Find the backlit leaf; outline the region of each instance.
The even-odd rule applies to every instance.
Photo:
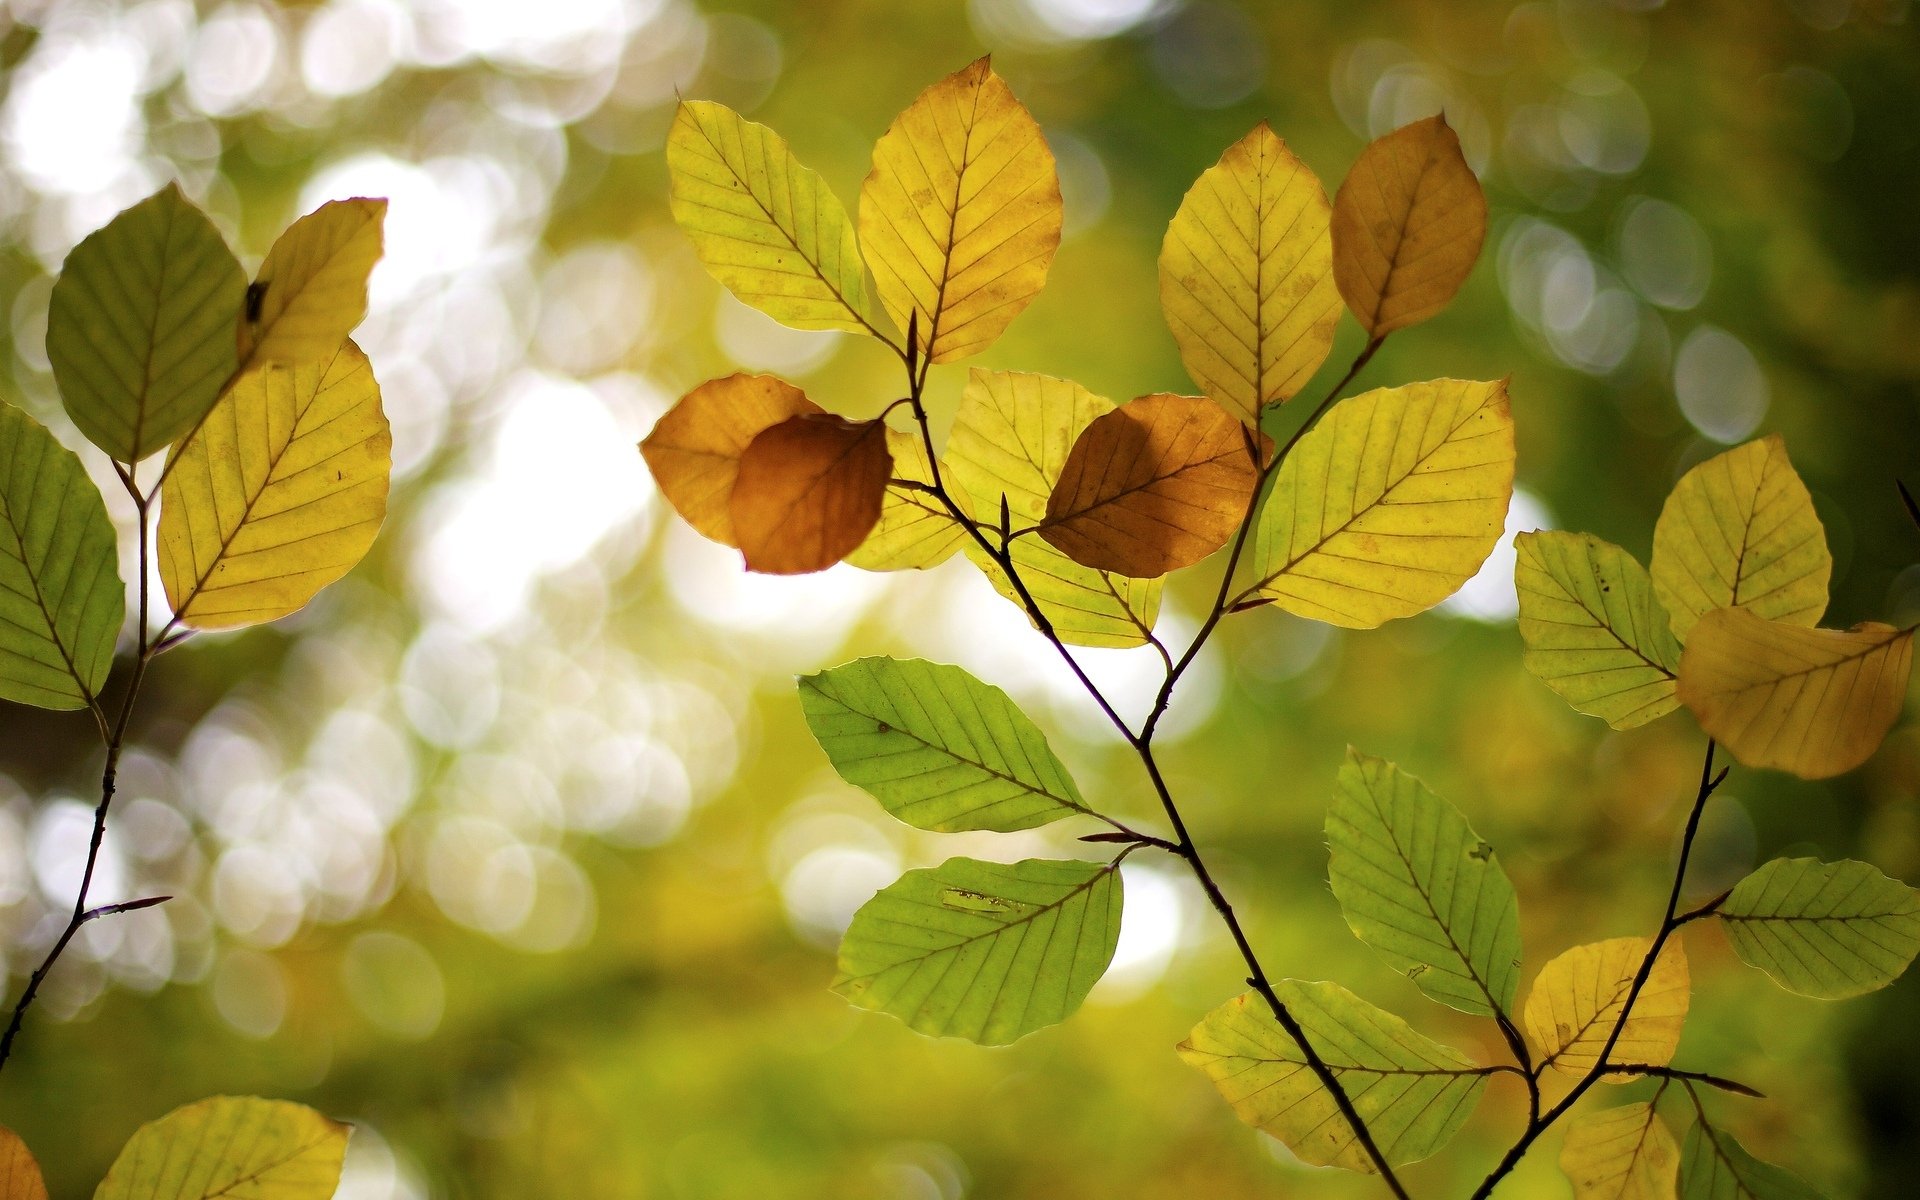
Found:
[[[874,332],[864,264],[845,207],[817,173],[801,164],[783,138],[766,126],[746,120],[725,105],[704,101],[683,101],[678,107],[666,144],[672,213],[710,274],[743,301],[787,325],[800,329]]]
[[[1697,621],[1712,610],[1735,605],[1749,608],[1757,616],[1801,626],[1815,626],[1826,609],[1832,561],[1810,494],[1790,464],[1782,438],[1776,434],[1729,450],[1695,466],[1680,479],[1666,500],[1655,528],[1651,572],[1655,593],[1669,614],[1674,634],[1684,642]]]
[[[844,560],[865,570],[882,571],[931,568],[946,560],[969,536],[940,499],[922,490],[890,483],[883,499],[880,518],[863,543]],[[892,479],[931,485],[933,477],[924,440],[919,433],[888,428],[885,437],[892,459]]]
[[[1450,595],[1477,572],[1501,535],[1515,475],[1514,436],[1505,383],[1441,380],[1367,392],[1337,404],[1289,453],[1260,509],[1251,559],[1255,582],[1249,593],[1301,616],[1351,628],[1369,628],[1423,611]]]
[[[1645,568],[1623,549],[1589,534],[1538,530],[1516,537],[1515,583],[1519,601],[1518,626],[1525,646],[1524,665],[1579,711],[1605,719],[1614,729],[1634,729],[1679,707],[1675,686],[1681,651]]]
[[[346,574],[367,553],[386,514],[392,439],[371,365],[358,347],[348,340],[320,359],[288,366],[268,362],[246,370],[224,394],[194,433],[172,450],[162,488],[158,543],[159,572],[178,621],[200,629],[229,628],[274,620],[304,606],[323,588]]]
[[[1202,174],[1185,196],[1165,235],[1159,262],[1161,305],[1189,374],[1201,389],[1244,423],[1257,428],[1261,407],[1291,398],[1311,377],[1329,353],[1341,306],[1333,280],[1333,252],[1329,232],[1331,210],[1321,182],[1263,121]]]
[[[1333,983],[1283,980],[1274,989],[1346,1092],[1387,1161],[1394,1166],[1431,1156],[1454,1136],[1471,1113],[1485,1087],[1486,1074],[1459,1052],[1425,1037],[1400,1019]],[[1262,996],[1248,992],[1213,1010],[1177,1048],[1183,1060],[1205,1073],[1244,1122],[1277,1138],[1305,1162],[1371,1173],[1373,1164],[1295,1041],[1275,1019]]]
[[[242,362],[304,365],[329,360],[366,314],[368,276],[383,253],[383,228],[387,200],[356,198],[325,203],[290,226],[272,246],[260,268],[239,324],[239,351]]]
[[[190,430],[210,408],[237,365],[234,324],[241,314],[246,275],[219,232],[173,183],[125,211],[73,248],[52,291],[47,314],[47,353],[64,405],[79,431],[114,459],[132,464],[167,446]]]
[[[1651,946],[1650,939],[1630,937],[1577,946],[1550,961],[1538,974],[1524,1010],[1525,1028],[1543,1061],[1569,1075],[1584,1076],[1592,1069],[1619,1019],[1633,980]],[[1608,1058],[1609,1065],[1667,1065],[1676,1051],[1689,1003],[1690,980],[1684,948],[1678,936],[1667,940]],[[1626,1082],[1632,1077],[1609,1075],[1608,1082]]]
[[[710,539],[737,548],[730,513],[730,503],[741,456],[758,433],[793,416],[824,411],[797,388],[776,376],[741,373],[705,382],[682,397],[656,424],[639,447],[662,493],[691,527]]]
[[[827,569],[860,546],[878,521],[892,469],[884,422],[855,422],[825,413],[806,413],[785,420],[757,434],[741,456],[728,512],[748,569],[771,574],[799,574]]]
[[[0,1200],[48,1200],[48,1194],[38,1165],[24,1142],[12,1131],[0,1125]]]
[[[0,697],[45,708],[74,709],[85,707],[107,681],[125,609],[124,589],[118,574],[116,536],[100,495],[77,458],[32,417],[12,405],[0,404]]]
[[[1224,545],[1243,521],[1259,475],[1246,429],[1208,398],[1158,394],[1138,398],[1094,419],[1075,442],[1049,501],[1041,536],[1079,563],[1130,577],[1152,578],[1199,561]]]
[[[1824,1200],[1823,1195],[1787,1171],[1752,1157],[1731,1134],[1697,1120],[1686,1138],[1680,1171],[1680,1193],[1684,1200]]]
[[[1489,845],[1477,837],[1461,813],[1399,767],[1349,748],[1325,827],[1331,852],[1330,882],[1350,928],[1432,998],[1463,1011],[1483,1015],[1513,1012],[1521,955],[1517,895]]]
[[[1006,865],[955,857],[935,869],[909,871],[858,910],[841,944],[835,990],[857,1006],[890,1013],[924,1035],[961,1037],[981,1044],[1000,1045],[1066,1018],[1077,1009],[1112,958],[1121,924],[1122,890],[1119,870],[1102,863],[1032,860]]]
[[[1426,320],[1445,308],[1470,274],[1485,238],[1487,207],[1482,188],[1461,153],[1458,137],[1440,115],[1411,123],[1370,143],[1355,161],[1334,200],[1331,226],[1334,275],[1343,298],[1362,326],[1375,338]]]
[[[1014,528],[1036,525],[1045,519],[1048,502],[1077,438],[1096,419],[1116,406],[1073,382],[1035,374],[973,370],[964,392],[941,459],[948,484],[975,519],[997,524],[1003,499]],[[1016,538],[1012,554],[1017,569],[1062,639],[1077,645],[1123,647],[1145,643],[1160,605],[1161,581],[1127,578],[1081,565],[1037,537]],[[962,549],[1005,597],[1018,603],[1017,592],[990,558],[969,538]]]
[[[893,123],[875,146],[872,170],[864,182],[859,203],[859,231],[884,307],[903,330],[915,313],[921,344],[932,363],[952,361],[985,350],[1041,290],[1061,236],[1062,206],[1055,161],[1037,123],[984,57],[926,89]]]
[[[1820,998],[1840,1000],[1890,985],[1910,966],[1920,949],[1920,892],[1860,861],[1821,862],[1810,857],[1770,861],[1736,885],[1717,912],[1740,959],[1762,970],[1789,991]]]
[[[1745,765],[1781,769],[1806,778],[1823,778],[1854,769],[1872,755],[1900,714],[1911,675],[1913,632],[1869,621],[1846,631],[1806,628],[1798,624],[1765,619],[1742,607],[1711,611],[1690,629],[1679,675],[1678,694],[1708,734],[1726,746]]]
[[[142,1127],[127,1143],[96,1192],[94,1200],[320,1200],[332,1198],[339,1181],[350,1128],[294,1103],[252,1098],[217,1097],[190,1104]]]
[[[800,679],[801,704],[809,726],[841,777],[872,794],[897,818],[916,827],[939,832],[1026,829],[1088,810],[1070,775],[1050,749],[1043,733],[1001,689],[987,685],[959,667],[914,660],[867,658]]]
[[[1572,1185],[1575,1200],[1676,1200],[1680,1149],[1651,1103],[1635,1103],[1571,1117],[1558,1164]]]

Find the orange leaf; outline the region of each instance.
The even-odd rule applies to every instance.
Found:
[[[9,1129],[0,1126],[0,1200],[47,1200],[48,1195],[38,1165],[22,1140]]]
[[[1051,497],[1040,535],[1081,564],[1138,578],[1155,577],[1199,561],[1224,544],[1245,517],[1258,475],[1246,432],[1238,419],[1208,398],[1158,394],[1138,398],[1094,420],[1075,443]]]
[[[823,411],[793,385],[774,376],[739,374],[705,382],[683,397],[658,423],[639,447],[661,491],[683,519],[704,536],[730,546],[738,547],[729,507],[741,456],[758,433],[793,416]]]
[[[882,421],[853,422],[825,413],[806,413],[775,424],[754,437],[740,458],[729,507],[733,528],[750,570],[775,574],[801,574],[828,568],[858,548],[879,520],[885,493],[893,470]]]

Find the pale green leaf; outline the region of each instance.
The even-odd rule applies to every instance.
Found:
[[[1576,1115],[1569,1120],[1559,1164],[1572,1185],[1575,1200],[1676,1200],[1680,1148],[1651,1103],[1642,1102]]]
[[[141,1128],[126,1145],[94,1195],[99,1200],[330,1200],[338,1186],[350,1128],[295,1103],[253,1098],[217,1097],[187,1105]]]
[[[1624,549],[1589,534],[1539,530],[1516,537],[1515,583],[1519,601],[1518,624],[1525,647],[1524,666],[1581,712],[1605,719],[1614,729],[1634,729],[1679,707],[1675,684],[1681,650],[1671,631],[1668,614],[1656,598],[1648,572]]]
[[[1713,1128],[1702,1121],[1696,1121],[1685,1140],[1680,1171],[1680,1193],[1684,1200],[1824,1200],[1823,1195],[1787,1171],[1754,1158],[1726,1131]]]
[[[1772,860],[1739,882],[1716,911],[1738,956],[1792,992],[1825,999],[1842,999],[1889,986],[1910,966],[1920,949],[1920,893],[1863,862],[1848,860],[1828,864],[1811,858]]]

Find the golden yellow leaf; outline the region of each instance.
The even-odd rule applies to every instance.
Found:
[[[1156,394],[1133,400],[1093,420],[1075,443],[1050,498],[1040,536],[1081,564],[1132,577],[1151,578],[1197,562],[1227,542],[1244,518],[1258,477],[1252,442],[1246,429],[1209,398]]]
[[[1361,324],[1374,338],[1419,323],[1444,310],[1470,274],[1485,238],[1487,209],[1483,189],[1462,155],[1458,138],[1441,115],[1411,123],[1370,143],[1354,163],[1336,196],[1332,217],[1333,269],[1340,293]]]
[[[1808,628],[1781,620],[1765,620],[1748,608],[1723,608],[1706,614],[1693,627],[1681,659],[1678,693],[1704,729],[1746,765],[1781,769],[1806,778],[1826,778],[1858,767],[1877,749],[1903,708],[1911,672],[1914,630],[1867,622],[1845,631]]]
[[[327,202],[289,227],[271,247],[251,287],[238,325],[240,363],[302,364],[329,359],[367,313],[367,279],[383,252],[383,224],[387,206],[386,199],[359,198]]]
[[[48,1196],[38,1164],[24,1142],[10,1129],[0,1125],[0,1200],[48,1200]]]
[[[1636,974],[1652,944],[1650,939],[1628,936],[1574,947],[1549,962],[1537,976],[1523,1011],[1526,1030],[1545,1063],[1564,1073],[1582,1077],[1593,1068],[1615,1027]],[[1667,1065],[1677,1049],[1689,1002],[1690,977],[1684,948],[1678,936],[1666,942],[1608,1058],[1609,1065]],[[1606,1076],[1611,1082],[1623,1082],[1628,1076]]]
[[[879,520],[860,547],[846,557],[848,564],[867,570],[882,571],[931,568],[946,560],[969,536],[940,499],[920,490],[890,483],[883,501]],[[894,479],[926,484],[933,482],[925,442],[919,433],[888,428],[886,434]]]
[[[158,546],[160,573],[178,622],[200,629],[229,628],[272,620],[302,608],[322,588],[348,572],[367,552],[386,514],[391,438],[372,367],[357,345],[345,340],[329,356],[291,366],[268,362],[242,372],[194,433],[172,450],[163,484]]]
[[[682,397],[657,423],[639,447],[663,495],[687,523],[709,539],[737,548],[729,507],[741,455],[758,433],[791,417],[823,411],[793,385],[775,376],[740,373],[705,382]]]
[[[884,306],[902,330],[916,313],[919,340],[929,360],[938,364],[977,353],[997,338],[1043,287],[1061,233],[1062,207],[1055,161],[1035,120],[984,57],[926,89],[894,122],[875,147],[872,170],[862,187],[858,229]]]
[[[1656,595],[1669,613],[1674,634],[1684,642],[1695,623],[1708,612],[1739,604],[1762,618],[1814,627],[1826,610],[1832,559],[1809,493],[1790,463],[1782,438],[1771,435],[1710,458],[1687,472],[1670,493],[1656,525],[1650,570]]]
[[[1515,470],[1514,435],[1505,382],[1440,380],[1368,392],[1339,403],[1289,453],[1257,516],[1251,563],[1254,583],[1244,594],[1253,601],[1271,601],[1297,615],[1351,628],[1369,628],[1425,610],[1454,592],[1478,571],[1503,531]]]
[[[1045,519],[1049,498],[1078,437],[1096,419],[1116,406],[1074,382],[1034,374],[975,370],[971,372],[942,455],[942,469],[951,491],[975,520],[998,527],[1003,497],[1012,527],[1035,526]],[[1162,581],[1133,579],[1085,567],[1037,537],[1021,537],[1013,542],[1012,559],[1043,613],[1064,640],[1077,645],[1115,647],[1142,645],[1147,639],[1158,611]],[[1005,597],[1018,604],[1017,590],[970,537],[962,549]]]
[[[189,1104],[140,1128],[124,1147],[94,1195],[99,1200],[330,1200],[339,1184],[350,1128],[296,1103],[250,1098],[216,1097]]]
[[[1572,1117],[1558,1163],[1572,1185],[1575,1200],[1676,1200],[1680,1148],[1651,1103],[1635,1103]]]
[[[808,413],[789,418],[756,435],[741,456],[730,502],[731,521],[748,569],[764,573],[794,574],[825,570],[859,547],[878,521],[892,469],[884,424],[878,421],[852,422],[830,414]]]
[[[1515,575],[1519,629],[1525,646],[1524,665],[1579,711],[1603,718],[1615,729],[1634,729],[1679,707],[1674,685],[1681,651],[1670,630],[1668,616],[1653,593],[1647,570],[1624,549],[1589,534],[1554,531],[1535,531],[1517,535]]]
[[[1322,185],[1313,173],[1263,121],[1201,174],[1183,200],[1165,235],[1159,262],[1161,305],[1189,374],[1200,388],[1246,424],[1257,427],[1262,406],[1288,400],[1310,379],[1329,353],[1340,311],[1329,228],[1331,209]]]

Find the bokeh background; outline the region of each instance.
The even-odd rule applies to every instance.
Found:
[[[1078,1018],[1000,1051],[921,1039],[826,992],[837,932],[876,886],[947,856],[1072,852],[1071,831],[945,838],[906,830],[832,775],[798,719],[791,676],[867,652],[960,661],[1029,704],[1099,805],[1152,827],[1143,779],[1041,644],[960,558],[926,575],[752,578],[666,511],[632,447],[675,395],[736,368],[784,372],[833,410],[868,416],[897,393],[896,363],[859,338],[786,331],[720,293],[670,223],[661,146],[676,94],[720,99],[778,127],[851,204],[873,140],[923,86],[986,51],[1043,123],[1063,173],[1067,231],[1047,291],[980,363],[1072,376],[1113,398],[1189,387],[1157,310],[1155,261],[1163,228],[1192,177],[1265,118],[1334,186],[1366,139],[1444,107],[1489,190],[1493,223],[1481,265],[1449,313],[1388,343],[1362,384],[1510,375],[1522,452],[1513,526],[1589,529],[1644,556],[1664,492],[1689,464],[1757,433],[1781,431],[1821,510],[1836,560],[1830,623],[1920,619],[1920,537],[1896,502],[1895,474],[1920,484],[1920,39],[1909,0],[1455,0],[1247,4],[1215,0],[465,0],[11,2],[0,8],[0,305],[6,394],[80,446],[55,397],[42,342],[51,276],[77,238],[173,177],[209,208],[250,266],[287,221],[329,196],[389,195],[388,248],[363,332],[396,430],[393,513],[369,561],[296,619],[234,636],[200,638],[160,660],[135,725],[97,900],[173,892],[170,905],[90,926],[58,972],[0,1086],[0,1120],[28,1137],[60,1198],[84,1196],[135,1125],[212,1092],[296,1097],[357,1124],[344,1200],[562,1197],[878,1199],[1377,1196],[1371,1182],[1309,1169],[1240,1124],[1170,1048],[1243,974],[1197,892],[1166,863],[1134,857],[1119,961]],[[1165,736],[1175,788],[1276,974],[1338,980],[1492,1062],[1488,1029],[1429,1003],[1346,934],[1324,882],[1323,811],[1345,745],[1394,758],[1466,809],[1520,887],[1530,971],[1571,943],[1649,930],[1657,919],[1702,740],[1684,712],[1623,736],[1575,714],[1521,669],[1507,548],[1458,599],[1423,617],[1352,635],[1264,611],[1233,618],[1190,678]],[[1789,997],[1733,961],[1716,929],[1691,929],[1697,998],[1679,1061],[1741,1077],[1774,1099],[1713,1103],[1748,1145],[1842,1196],[1907,1197],[1920,1165],[1920,979],[1839,1007]],[[1709,895],[1770,854],[1854,855],[1920,878],[1920,728],[1910,716],[1868,767],[1828,784],[1738,770],[1709,814],[1692,893]],[[0,706],[0,974],[11,1000],[70,903],[100,756],[86,719]],[[1464,1195],[1521,1119],[1509,1079],[1440,1160],[1407,1173],[1420,1196]],[[1088,653],[1094,674],[1136,706],[1156,664],[1150,651]],[[1500,1195],[1561,1197],[1554,1135]],[[1205,569],[1170,591],[1162,632],[1184,639],[1210,585]],[[933,392],[944,420],[964,373],[942,368]],[[1316,396],[1359,345],[1349,320]]]

